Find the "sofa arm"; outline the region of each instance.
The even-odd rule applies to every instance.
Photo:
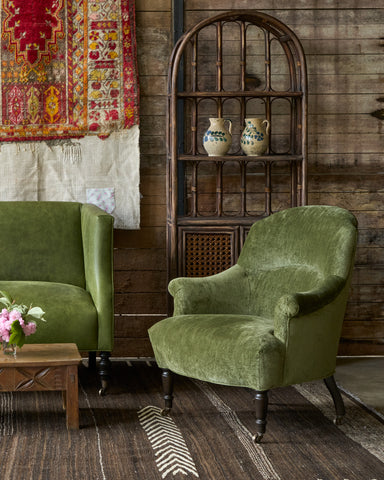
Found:
[[[248,308],[249,302],[249,283],[245,272],[239,265],[235,265],[227,270],[215,275],[207,277],[182,277],[173,279],[169,285],[169,291],[174,298],[174,315],[201,314],[242,313],[243,308]]]
[[[318,288],[305,292],[299,292],[292,294],[282,295],[276,305],[274,313],[275,322],[275,335],[281,340],[285,339],[289,326],[289,322],[292,318],[304,316],[321,309],[332,302],[342,291],[346,284],[346,280],[338,276],[333,275],[328,277]]]
[[[111,351],[113,347],[114,329],[114,299],[113,276],[113,226],[114,218],[96,206],[89,204],[82,205],[81,218],[83,246],[86,286],[86,290],[90,293],[98,313],[99,328],[98,337],[98,346],[99,350]]]

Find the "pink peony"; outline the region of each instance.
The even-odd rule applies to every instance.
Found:
[[[12,310],[9,314],[9,319],[12,323],[17,320],[18,320],[21,326],[25,325],[24,324],[24,320],[21,314],[18,310]]]
[[[3,331],[0,335],[2,340],[2,341],[7,342],[9,342],[10,336],[10,334],[8,330]]]
[[[24,324],[22,327],[25,335],[28,336],[35,333],[36,331],[36,323],[32,322],[27,323],[29,324]]]
[[[28,320],[29,315],[33,318],[45,321],[43,317],[44,313],[42,309],[38,307],[31,308],[32,306],[28,308],[26,305],[17,305],[10,296],[10,295],[5,292],[0,292],[0,296],[3,300],[3,304],[8,306],[8,308],[4,308],[0,310],[0,342],[9,342],[11,338],[17,345],[22,346],[25,341],[25,336],[29,336],[35,333],[37,328],[36,323],[32,321],[28,323],[23,317],[21,312],[25,312]]]
[[[3,309],[0,315],[0,340],[8,342],[9,340],[12,321],[9,320],[8,310]]]

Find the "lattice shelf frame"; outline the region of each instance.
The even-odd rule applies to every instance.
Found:
[[[234,10],[202,21],[187,31],[177,42],[171,56],[168,75],[167,136],[167,208],[168,280],[180,275],[197,276],[218,273],[235,263],[247,232],[252,223],[278,210],[307,203],[307,79],[305,55],[300,42],[292,30],[277,19],[258,11]],[[262,156],[246,156],[242,153],[239,141],[245,118],[259,115],[271,122],[271,134],[267,152]],[[232,149],[224,156],[208,156],[201,145],[209,117],[231,118],[234,125]]]

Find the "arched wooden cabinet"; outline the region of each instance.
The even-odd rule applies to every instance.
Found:
[[[167,206],[168,277],[212,275],[227,268],[235,262],[250,226],[255,221],[282,209],[307,203],[307,81],[305,55],[297,37],[286,25],[271,16],[253,10],[240,10],[224,13],[200,22],[183,35],[176,44],[170,60],[168,83],[167,180]],[[246,117],[267,118],[271,126],[268,151],[262,156],[247,156],[241,151],[240,140]],[[225,156],[208,156],[203,147],[203,137],[212,116],[230,119],[232,123],[232,147]]]

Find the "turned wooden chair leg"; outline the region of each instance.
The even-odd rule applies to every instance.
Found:
[[[256,391],[255,396],[256,418],[256,427],[257,433],[253,437],[254,443],[260,443],[266,430],[267,419],[266,421],[268,407],[268,391]]]
[[[169,414],[172,407],[173,395],[172,396],[173,390],[173,376],[171,371],[167,369],[163,369],[162,372],[162,381],[164,397],[165,407],[161,412],[162,415],[165,416]]]
[[[91,370],[96,370],[96,351],[89,351],[88,354],[88,368]]]
[[[324,382],[328,389],[332,397],[335,407],[336,412],[336,416],[333,422],[337,425],[341,424],[345,413],[345,408],[343,400],[335,381],[334,376],[329,377],[324,379]]]
[[[111,372],[112,366],[111,362],[109,358],[111,354],[110,352],[102,351],[100,354],[99,371],[99,375],[101,382],[101,387],[99,391],[99,395],[104,396],[109,385],[111,377]]]

